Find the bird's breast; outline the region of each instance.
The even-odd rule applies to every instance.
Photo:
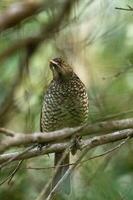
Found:
[[[57,83],[53,81],[49,87],[44,97],[42,111],[41,124],[43,132],[44,131],[52,131],[68,127],[80,126],[82,124],[87,120],[88,114],[88,99],[85,87],[83,83],[78,79],[76,80],[67,81],[62,83]]]

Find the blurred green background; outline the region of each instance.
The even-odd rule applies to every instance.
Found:
[[[49,60],[55,57],[62,56],[71,64],[74,70],[85,84],[88,92],[90,107],[90,112],[88,122],[91,123],[108,119],[119,119],[133,117],[133,20],[133,12],[114,9],[117,7],[127,7],[127,5],[133,6],[133,0],[85,0],[83,1],[77,1],[73,4],[71,12],[68,18],[64,18],[61,27],[54,33],[52,37],[41,43],[29,60],[28,66],[23,69],[22,59],[25,55],[25,49],[20,49],[0,63],[0,125],[17,132],[32,133],[40,130],[40,117],[42,97],[52,77],[49,65]],[[77,168],[72,176],[72,193],[70,197],[62,195],[61,199],[84,200],[133,200],[133,142],[129,141],[117,151],[100,158],[94,159],[82,164]],[[51,176],[53,169],[48,169],[38,170],[28,169],[28,167],[41,167],[43,168],[53,166],[53,155],[50,155],[50,159],[48,156],[42,156],[24,161],[22,166],[13,179],[10,184],[6,183],[0,186],[0,200],[21,200],[36,199],[44,186]],[[8,29],[2,32],[0,36],[0,54],[12,45],[17,41],[38,34],[43,26],[47,25],[55,18],[56,13],[60,12],[65,1],[61,1],[55,0],[56,6],[47,9],[25,20],[13,28]],[[99,154],[112,147],[117,144],[111,144],[96,149],[88,153],[87,158],[91,156]],[[2,13],[8,7],[18,1],[0,0],[0,12]],[[14,163],[1,171],[1,182],[18,163]],[[79,154],[71,158],[73,162]],[[14,148],[12,151],[18,150]]]

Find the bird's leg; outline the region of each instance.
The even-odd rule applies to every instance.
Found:
[[[37,149],[38,147],[39,151],[42,151],[42,149],[45,145],[45,149],[49,147],[51,145],[49,144],[43,143],[39,143],[37,146]],[[49,154],[48,155],[47,153],[48,157],[50,157]]]
[[[38,142],[37,147],[41,152],[42,150],[43,147],[47,148],[51,145],[48,143],[39,143]]]
[[[45,145],[41,143],[37,145],[37,147],[41,152],[44,145],[45,147]]]
[[[81,146],[81,136],[79,136],[75,135],[72,139],[73,146],[72,144],[71,151],[72,155],[75,155],[78,149],[81,150],[82,149]]]

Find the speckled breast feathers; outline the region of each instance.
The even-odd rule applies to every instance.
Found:
[[[70,78],[63,80],[58,80],[60,79],[55,80],[53,79],[48,88],[44,96],[42,109],[41,120],[41,125],[42,131],[52,131],[60,129],[67,127],[72,127],[79,126],[85,123],[87,119],[88,115],[88,99],[85,86],[77,76],[74,72]]]

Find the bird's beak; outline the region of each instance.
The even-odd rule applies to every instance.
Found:
[[[58,63],[53,60],[48,61],[50,62],[50,66],[51,64],[54,65],[58,65],[56,64]]]
[[[53,68],[58,68],[59,66],[57,62],[53,60],[48,61],[50,62],[50,67]]]

